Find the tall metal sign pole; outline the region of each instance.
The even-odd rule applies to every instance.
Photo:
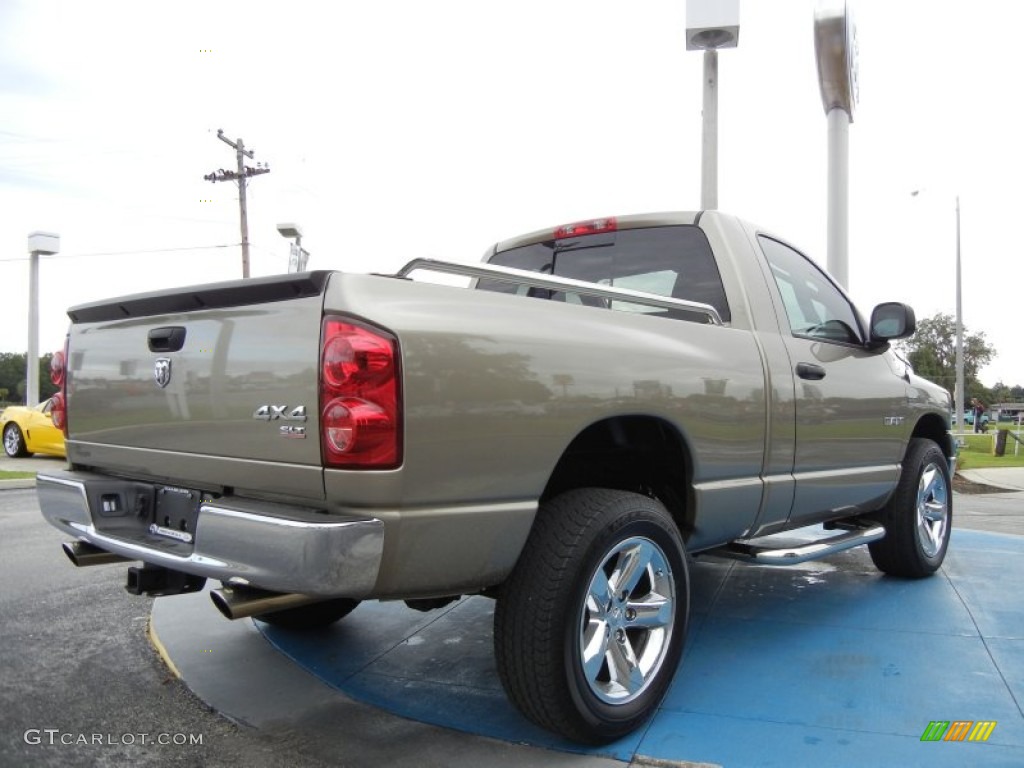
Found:
[[[686,32],[687,50],[703,50],[702,144],[701,165],[701,208],[707,210],[718,209],[718,48],[737,47],[739,31],[739,0],[687,0],[687,27]]]
[[[240,220],[243,278],[249,278],[250,274],[249,263],[249,246],[247,216],[246,191],[247,178],[270,172],[269,166],[258,163],[256,167],[245,166],[244,160],[247,156],[251,160],[254,156],[253,150],[246,150],[242,138],[232,141],[224,136],[224,131],[219,129],[217,133],[218,138],[236,150],[237,171],[227,171],[220,169],[210,174],[204,175],[204,179],[213,182],[231,180],[237,181],[239,192]]]
[[[828,270],[844,289],[848,287],[849,149],[849,128],[859,96],[858,85],[856,30],[848,4],[842,0],[823,0],[815,10],[814,23],[815,46],[821,96],[828,123],[828,185],[827,250]]]

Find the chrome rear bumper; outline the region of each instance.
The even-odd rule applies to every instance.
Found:
[[[102,484],[104,494],[116,493],[122,483],[126,493],[139,484],[83,472],[63,471],[38,474],[36,486],[41,512],[50,524],[78,539],[113,554],[234,585],[256,587],[267,590],[330,597],[340,596],[358,598],[368,596],[375,586],[383,553],[384,523],[373,517],[333,516],[303,508],[262,501],[225,497],[201,503],[193,541],[189,546],[139,533],[113,535],[100,530],[94,522],[99,513],[90,507],[89,483]]]

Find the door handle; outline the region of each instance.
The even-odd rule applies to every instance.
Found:
[[[815,381],[825,378],[826,372],[822,366],[802,362],[797,364],[796,368],[796,372],[799,377],[803,379]]]
[[[161,327],[149,331],[148,336],[148,346],[150,351],[158,353],[164,352],[173,352],[181,350],[184,345],[187,330],[183,327]]]

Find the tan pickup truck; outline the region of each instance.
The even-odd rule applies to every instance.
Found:
[[[43,515],[73,539],[64,548],[76,565],[142,561],[128,570],[128,590],[157,596],[197,591],[209,577],[222,583],[210,593],[223,614],[309,628],[337,621],[364,599],[403,600],[427,610],[469,593],[495,597],[495,652],[504,688],[528,718],[574,740],[606,743],[643,723],[664,696],[681,656],[689,614],[688,557],[714,555],[784,566],[866,543],[877,567],[895,576],[924,577],[939,568],[947,549],[952,515],[950,396],[917,376],[890,349],[890,342],[914,333],[914,312],[899,302],[877,306],[867,322],[833,281],[802,253],[766,231],[717,211],[604,218],[541,231],[499,243],[475,266],[418,259],[393,276],[313,272],[155,292],[73,307],[67,350],[56,358],[54,418],[67,433],[68,471],[40,473],[37,489]],[[833,533],[812,544],[779,550],[757,540],[770,534],[820,523]],[[466,277],[467,288],[410,279],[427,270]]]

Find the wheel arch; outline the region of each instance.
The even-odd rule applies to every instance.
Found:
[[[685,539],[693,528],[695,507],[692,490],[693,464],[691,451],[684,436],[677,427],[665,419],[647,415],[620,415],[600,420],[583,429],[566,448],[556,465],[546,485],[541,498],[542,502],[576,488],[595,487],[637,492],[656,498],[666,507]]]
[[[923,416],[916,424],[910,438],[924,438],[934,441],[940,448],[949,460],[956,455],[954,441],[946,423],[938,414],[930,413]]]

